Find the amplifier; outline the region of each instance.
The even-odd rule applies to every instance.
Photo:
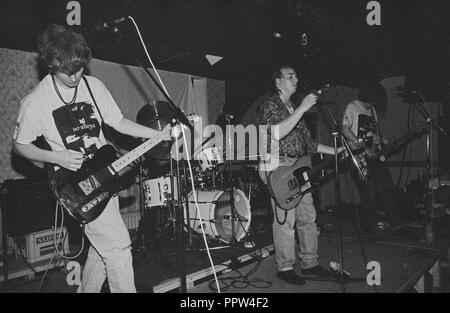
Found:
[[[2,210],[4,217],[6,232],[14,237],[25,235],[30,233],[48,229],[52,227],[54,223],[56,201],[50,193],[48,183],[37,181],[33,181],[29,179],[19,179],[17,180],[6,180],[3,184],[1,190],[1,200]]]
[[[22,249],[22,252],[26,258],[28,263],[32,263],[40,261],[47,259],[50,259],[55,251],[55,229],[50,229],[27,234],[16,239],[20,242],[15,247]],[[56,241],[58,249],[61,253],[69,253],[69,240],[67,231],[66,227],[56,228]],[[55,255],[56,258],[58,255]]]

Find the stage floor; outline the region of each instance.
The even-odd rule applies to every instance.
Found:
[[[358,236],[352,219],[344,219],[342,241],[344,268],[349,273],[352,280],[345,284],[345,292],[354,293],[382,293],[436,291],[447,292],[440,288],[439,263],[442,252],[437,246],[427,246],[420,238],[420,232],[414,236],[408,235],[394,236],[382,233],[373,241],[361,240]],[[284,283],[276,277],[275,259],[270,224],[253,233],[252,240],[255,248],[245,248],[241,242],[236,248],[208,240],[211,255],[217,274],[221,293],[339,293],[344,291],[338,282],[316,281],[308,281],[304,286],[296,286]],[[180,261],[176,238],[161,237],[147,244],[145,250],[134,249],[134,260],[135,280],[138,293],[175,293],[181,291]],[[198,234],[194,234],[191,247],[183,251],[186,277],[186,292],[191,293],[217,293],[211,265],[202,240]],[[328,269],[330,262],[339,263],[339,238],[334,215],[326,214],[318,214],[318,220],[321,230],[319,241],[320,264]],[[54,293],[75,292],[76,288],[65,283],[67,272],[62,267],[49,270],[46,278],[40,289],[42,293],[50,292]],[[41,271],[35,278],[21,281],[12,280],[6,292],[36,292],[43,275]],[[375,288],[366,284],[367,264],[371,261],[376,261],[380,266],[381,283]],[[298,263],[295,269],[300,272]],[[104,292],[108,292],[108,288],[104,287]]]
[[[308,280],[304,286],[297,286],[285,283],[276,277],[275,260],[275,254],[271,255],[259,262],[247,265],[237,271],[232,271],[218,277],[221,292],[230,293],[338,293],[342,292],[355,293],[377,293],[412,292],[415,285],[417,291],[424,291],[419,289],[423,288],[420,281],[428,271],[436,271],[438,267],[439,250],[420,247],[408,246],[401,244],[382,242],[361,243],[350,237],[344,237],[343,242],[343,252],[344,268],[350,275],[350,279],[344,285],[344,290],[339,280],[333,281],[320,281]],[[330,262],[339,263],[339,250],[338,237],[332,236],[328,237],[322,236],[319,243],[320,264],[328,269]],[[369,272],[366,268],[367,262],[374,261],[379,262],[381,280],[379,285],[374,287],[367,284],[366,277]],[[216,282],[212,278],[208,281],[198,284],[188,291],[195,293],[206,293],[217,292]],[[300,274],[299,265],[294,269]],[[365,252],[366,258],[363,257],[362,248]]]

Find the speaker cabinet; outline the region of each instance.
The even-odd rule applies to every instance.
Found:
[[[17,180],[6,180],[3,185],[1,191],[2,208],[4,215],[6,233],[12,236],[19,236],[38,231],[51,228],[54,224],[55,208],[56,203],[46,182],[38,182],[27,179],[19,179]]]

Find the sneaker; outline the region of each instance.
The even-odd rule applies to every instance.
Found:
[[[277,273],[277,277],[282,280],[290,284],[299,285],[303,285],[306,283],[305,282],[300,276],[296,274],[294,270],[289,270],[287,271],[281,271],[283,272],[278,271]]]
[[[327,270],[321,266],[319,265],[316,266],[308,269],[301,269],[301,275],[306,277],[313,278],[317,278],[330,279],[335,278],[335,276],[331,271]]]

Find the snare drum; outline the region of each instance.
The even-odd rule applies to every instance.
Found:
[[[143,186],[145,197],[145,201],[144,203],[146,208],[158,206],[166,206],[169,199],[171,194],[172,196],[171,187],[170,175],[166,175],[155,179],[150,179],[143,182]],[[177,195],[176,180],[174,180],[174,188],[175,190],[173,196],[177,200]]]
[[[194,231],[201,234],[202,230],[200,222],[200,216],[203,222],[203,227],[206,235],[213,237],[227,243],[231,242],[232,236],[232,219],[230,197],[230,191],[216,190],[212,191],[196,190],[199,211],[197,211],[194,199],[194,195],[192,191],[188,195],[189,215],[189,225]],[[235,189],[233,193],[235,210],[234,219],[234,237],[238,242],[247,234],[251,221],[251,214],[249,201],[241,190]],[[188,216],[185,213],[185,222]]]

